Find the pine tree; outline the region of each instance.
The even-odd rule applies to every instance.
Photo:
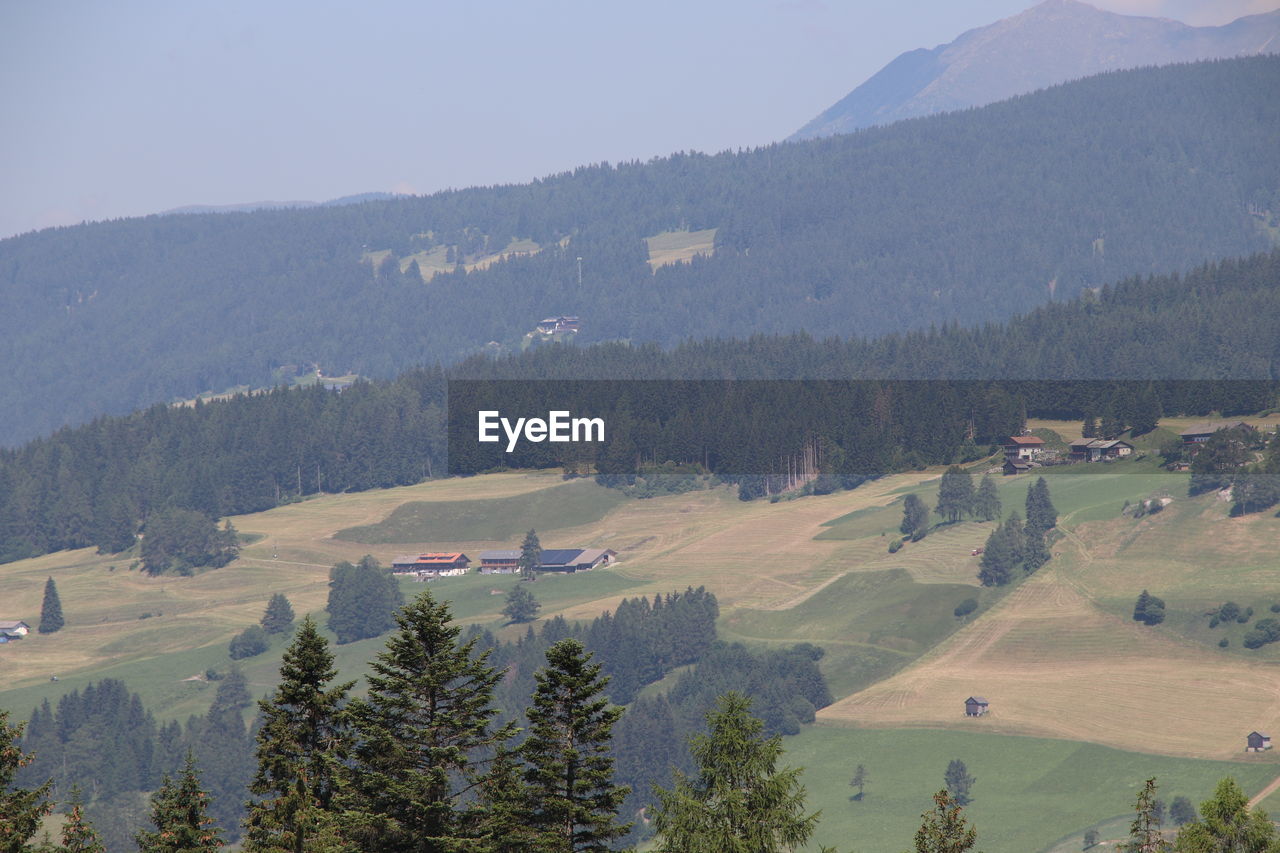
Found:
[[[52,807],[47,798],[53,782],[47,781],[33,789],[25,789],[15,786],[15,777],[19,769],[32,762],[32,755],[23,752],[19,745],[24,729],[24,724],[8,725],[8,711],[0,707],[0,850],[4,853],[19,853],[24,850],[26,842],[34,836],[40,827],[42,817],[50,812]]]
[[[622,707],[612,707],[603,693],[608,681],[579,640],[569,638],[555,643],[546,652],[547,667],[536,674],[537,686],[526,714],[530,724],[529,735],[519,750],[529,768],[524,772],[531,822],[547,851],[606,851],[611,842],[629,833],[630,824],[618,824],[616,812],[630,789],[613,784],[612,729],[622,713]]]
[[[1098,431],[1096,420],[1092,412],[1086,413],[1083,421],[1081,434],[1083,438],[1093,438],[1097,437]]]
[[[990,475],[984,475],[975,493],[973,501],[973,511],[976,518],[981,521],[991,521],[1000,517],[1002,507],[997,488]]]
[[[70,794],[70,809],[63,827],[61,839],[62,845],[60,853],[107,853],[107,849],[94,829],[85,818],[82,796],[78,785],[73,785]]]
[[[257,770],[249,790],[260,798],[251,803],[246,821],[249,851],[312,851],[317,841],[334,832],[333,805],[348,740],[339,712],[354,682],[332,683],[337,674],[328,644],[308,614],[283,657],[280,687],[269,697],[259,702],[262,724],[257,733]]]
[[[1034,572],[1048,562],[1051,556],[1046,543],[1044,532],[1029,525],[1025,528],[1024,538],[1023,569],[1029,574]]]
[[[1056,527],[1057,517],[1057,512],[1051,500],[1047,482],[1044,477],[1039,477],[1028,489],[1025,506],[1026,510],[1026,526],[1046,532]]]
[[[541,563],[542,548],[535,530],[531,529],[527,532],[521,546],[521,554],[518,562],[518,566],[522,577],[527,580],[536,580],[536,573]]]
[[[860,801],[864,798],[864,789],[866,784],[870,781],[868,773],[863,764],[858,764],[850,781],[850,786],[858,789],[858,794],[853,798]]]
[[[1156,786],[1154,778],[1149,778],[1138,795],[1135,809],[1137,813],[1130,829],[1129,840],[1118,846],[1117,850],[1126,853],[1165,853],[1172,850],[1172,846],[1163,837],[1161,830],[1161,819],[1157,809],[1158,802],[1155,797]]]
[[[956,522],[970,512],[974,494],[971,472],[957,465],[951,465],[943,475],[940,483],[937,504],[934,511],[949,522]]]
[[[176,781],[167,776],[151,799],[151,819],[156,831],[141,831],[135,837],[140,853],[195,853],[218,850],[225,846],[219,831],[208,814],[209,796],[201,787],[194,757],[188,752],[184,765]]]
[[[517,755],[501,745],[496,751],[488,771],[481,780],[478,789],[479,808],[475,816],[474,849],[483,853],[523,853],[537,849],[540,837],[531,820],[531,807],[528,789],[523,779],[522,768]]]
[[[1280,838],[1275,827],[1262,809],[1250,809],[1247,798],[1234,779],[1226,778],[1220,781],[1212,797],[1200,805],[1201,820],[1185,824],[1178,833],[1174,848],[1181,853],[1275,853],[1280,850]]]
[[[514,733],[511,725],[494,730],[493,690],[502,677],[489,664],[490,650],[478,651],[479,634],[459,644],[461,629],[452,623],[449,604],[436,602],[428,589],[396,616],[398,627],[373,663],[367,699],[349,703],[355,739],[348,785],[339,797],[345,821],[362,850],[391,853],[429,853],[449,846],[465,847],[461,835],[478,824],[469,795],[480,779],[479,762]]]
[[[692,779],[677,771],[674,789],[654,789],[659,801],[653,813],[660,853],[698,853],[716,851],[727,853],[782,853],[806,844],[816,827],[818,813],[806,814],[804,789],[798,780],[803,768],[776,768],[782,754],[781,737],[763,738],[763,722],[750,714],[750,700],[734,691],[721,696],[707,716],[709,733],[691,738],[690,747],[699,771]]]
[[[65,625],[60,600],[54,580],[49,576],[45,586],[40,619],[37,630],[41,634],[57,632]]]
[[[518,584],[507,594],[505,606],[501,612],[512,623],[530,622],[536,618],[541,606],[529,588],[522,584]]]
[[[269,601],[260,623],[263,630],[269,634],[286,633],[291,627],[295,617],[294,611],[288,598],[281,593],[275,593]]]
[[[958,759],[952,759],[949,764],[944,774],[944,781],[946,788],[950,793],[958,806],[968,805],[971,801],[971,789],[976,780],[968,771],[964,762]]]
[[[972,849],[976,841],[976,830],[968,825],[961,813],[960,805],[946,788],[934,795],[935,808],[922,814],[922,824],[915,836],[915,853],[963,853]]]

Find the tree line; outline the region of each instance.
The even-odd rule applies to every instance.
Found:
[[[147,217],[52,229],[0,241],[0,288],[7,296],[0,327],[8,369],[0,386],[0,443],[12,444],[96,417],[242,385],[262,387],[313,368],[387,379],[416,364],[453,363],[494,343],[511,350],[538,319],[555,312],[583,316],[582,342],[631,340],[670,346],[690,338],[790,333],[870,337],[910,328],[991,322],[1140,273],[1185,271],[1208,260],[1247,255],[1270,247],[1260,221],[1280,211],[1280,169],[1272,153],[1280,118],[1269,97],[1280,81],[1280,61],[1264,56],[1102,75],[985,107],[825,139],[716,154],[680,153],[643,163],[595,164],[524,184],[310,209]],[[1122,376],[1130,365],[1165,376],[1159,361],[1145,359],[1141,336],[1098,313],[1099,331],[1083,348],[1032,343],[1073,375]],[[1260,361],[1234,354],[1235,341],[1255,339],[1267,322],[1237,301],[1232,332],[1193,338],[1188,357],[1209,370],[1228,365],[1255,373]],[[651,271],[643,238],[678,228],[717,229],[714,255]],[[513,237],[534,241],[542,251],[467,272],[460,264],[424,284],[412,256],[444,247],[463,257],[502,250]],[[977,348],[943,370],[989,362]],[[365,258],[376,249],[393,255],[376,266]],[[1138,322],[1144,330],[1163,325],[1154,315]]]
[[[477,471],[512,462],[542,466],[578,462],[539,444],[514,461],[484,444],[450,458],[446,406],[449,387],[503,381],[509,401],[544,402],[530,380],[575,380],[579,400],[592,402],[592,378],[635,381],[596,388],[601,406],[615,413],[616,435],[593,461],[611,484],[626,487],[641,472],[669,461],[742,478],[747,498],[766,495],[815,473],[814,487],[830,489],[903,468],[979,458],[989,442],[1018,430],[1026,417],[1101,418],[1111,432],[1149,422],[1154,409],[1168,416],[1253,413],[1275,408],[1280,387],[1280,252],[1206,267],[1188,276],[1130,280],[1095,296],[1043,309],[1006,325],[967,330],[951,327],[869,341],[816,340],[805,335],[691,342],[669,349],[631,345],[553,346],[498,360],[476,358],[450,369],[415,369],[390,382],[358,382],[339,394],[319,388],[269,391],[191,407],[161,406],[64,430],[0,454],[0,562],[89,545],[111,554],[130,548],[161,514],[178,508],[213,519],[265,509],[315,494],[411,484],[447,471]],[[931,386],[883,376],[966,380]],[[1136,380],[1071,378],[1087,375],[1151,377]],[[832,382],[766,382],[801,377]]]

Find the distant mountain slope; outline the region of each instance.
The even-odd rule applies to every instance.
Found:
[[[983,108],[830,138],[712,156],[689,154],[638,163],[586,167],[532,183],[334,207],[143,218],[51,229],[0,242],[0,446],[94,417],[238,385],[263,386],[308,364],[331,374],[388,377],[412,365],[515,349],[532,326],[547,316],[580,316],[579,343],[621,339],[670,345],[692,338],[806,331],[814,335],[848,337],[1000,319],[1135,274],[1185,270],[1212,259],[1269,249],[1280,205],[1280,56],[1252,58],[1108,74]],[[652,269],[644,238],[672,231],[705,232],[715,229],[713,253]],[[482,269],[472,261],[514,244],[538,249],[509,255]],[[426,283],[412,258],[429,256],[444,266]]]
[[[1246,17],[1220,27],[1194,27],[1168,19],[1119,15],[1073,0],[1046,0],[1025,12],[965,33],[949,44],[905,52],[793,135],[792,140],[814,138],[925,115],[983,105],[1067,81],[1113,70],[1280,52],[1280,11]]]

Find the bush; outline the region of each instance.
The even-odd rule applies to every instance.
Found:
[[[1248,623],[1253,614],[1253,607],[1247,607],[1236,619],[1237,623],[1242,624]]]
[[[1256,649],[1280,639],[1280,620],[1269,617],[1258,621],[1253,629],[1246,633],[1243,643],[1246,648]]]
[[[1270,606],[1270,612],[1275,613],[1280,613],[1280,603],[1275,603]]]
[[[1241,614],[1241,609],[1239,605],[1233,601],[1228,601],[1220,606],[1218,613],[1218,620],[1224,622],[1228,622],[1236,619]]]
[[[1230,643],[1228,637],[1222,637],[1217,645],[1221,648],[1227,648]]]
[[[889,553],[895,553],[903,547],[903,539],[896,539],[889,543],[888,550]]]
[[[265,652],[269,647],[269,641],[266,632],[258,625],[253,625],[234,637],[230,643],[229,652],[231,659],[238,660],[254,656]]]
[[[968,598],[961,602],[953,611],[956,617],[961,618],[975,611],[979,605],[975,598]]]
[[[1149,626],[1153,626],[1163,621],[1165,616],[1165,605],[1162,599],[1150,594],[1147,590],[1143,590],[1139,596],[1135,604],[1133,615],[1134,621],[1140,621]]]

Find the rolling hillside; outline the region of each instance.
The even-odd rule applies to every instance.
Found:
[[[8,368],[0,378],[0,444],[10,444],[103,414],[242,385],[261,387],[311,364],[331,375],[391,376],[410,365],[516,350],[534,323],[551,313],[582,316],[581,342],[625,339],[669,345],[691,338],[794,332],[847,337],[1004,318],[1136,274],[1189,269],[1211,259],[1240,256],[1271,246],[1280,175],[1273,142],[1280,134],[1280,59],[1267,57],[1108,74],[961,114],[933,117],[849,136],[715,155],[679,154],[645,163],[590,166],[527,184],[310,209],[157,216],[48,230],[0,241],[0,355]],[[513,246],[539,248],[490,262]]]
[[[1046,0],[1025,11],[987,26],[968,31],[948,44],[905,52],[794,134],[792,139],[809,139],[941,112],[980,106],[1060,83],[1108,71],[1258,54],[1280,52],[1280,11],[1244,17],[1223,26],[1194,27],[1169,19],[1116,14],[1076,0]]]
[[[788,761],[803,763],[815,804],[824,807],[822,841],[857,838],[860,850],[896,852],[950,757],[963,756],[981,779],[973,813],[991,853],[1027,853],[1123,813],[1134,783],[1157,771],[1171,792],[1203,797],[1218,777],[1231,772],[1253,793],[1280,772],[1273,756],[1243,756],[1243,733],[1280,725],[1280,707],[1268,675],[1280,660],[1280,645],[1248,652],[1237,642],[1244,625],[1209,630],[1200,614],[1229,598],[1262,614],[1280,595],[1274,560],[1280,522],[1269,514],[1231,520],[1216,495],[1186,499],[1186,476],[1160,473],[1146,460],[1046,471],[1064,533],[1048,566],[1012,590],[979,588],[972,549],[983,542],[992,524],[969,522],[939,528],[893,555],[885,546],[897,533],[903,495],[915,491],[932,503],[939,469],[895,475],[843,493],[776,503],[742,502],[724,488],[621,503],[589,481],[564,482],[553,473],[505,473],[313,499],[232,520],[251,539],[238,562],[191,578],[149,578],[129,569],[130,557],[63,552],[0,566],[0,597],[8,615],[35,622],[45,577],[58,580],[68,627],[0,647],[0,705],[24,716],[34,705],[103,677],[123,678],[162,719],[179,719],[207,708],[214,688],[201,677],[208,668],[226,668],[229,637],[258,618],[270,594],[284,591],[298,612],[323,613],[330,564],[371,552],[385,563],[399,553],[429,548],[474,550],[512,546],[510,518],[536,519],[544,546],[608,546],[620,552],[617,565],[584,575],[542,578],[534,588],[547,617],[590,619],[625,597],[705,584],[721,601],[721,636],[756,646],[811,641],[827,650],[821,664],[837,700],[799,738],[787,740]],[[499,612],[513,577],[472,575],[433,582],[433,593],[451,599],[457,616],[515,638],[523,628],[503,628]],[[1129,619],[1134,594],[1145,586],[1166,598],[1167,623],[1151,629]],[[269,653],[244,661],[255,694],[273,685],[283,641],[277,639]],[[336,648],[344,677],[357,677],[381,641],[365,640]],[[1122,504],[1155,494],[1175,497],[1165,512],[1137,520],[1119,514]],[[858,761],[868,763],[876,783],[864,803],[848,802],[847,776]],[[998,480],[1005,512],[1020,507],[1029,480],[1021,477]],[[991,715],[974,721],[960,714],[961,701],[974,692],[992,698]],[[1026,809],[1027,784],[1045,796],[1043,818]],[[970,596],[980,602],[975,614],[960,620],[952,611]],[[1041,422],[1068,437],[1077,423]]]

